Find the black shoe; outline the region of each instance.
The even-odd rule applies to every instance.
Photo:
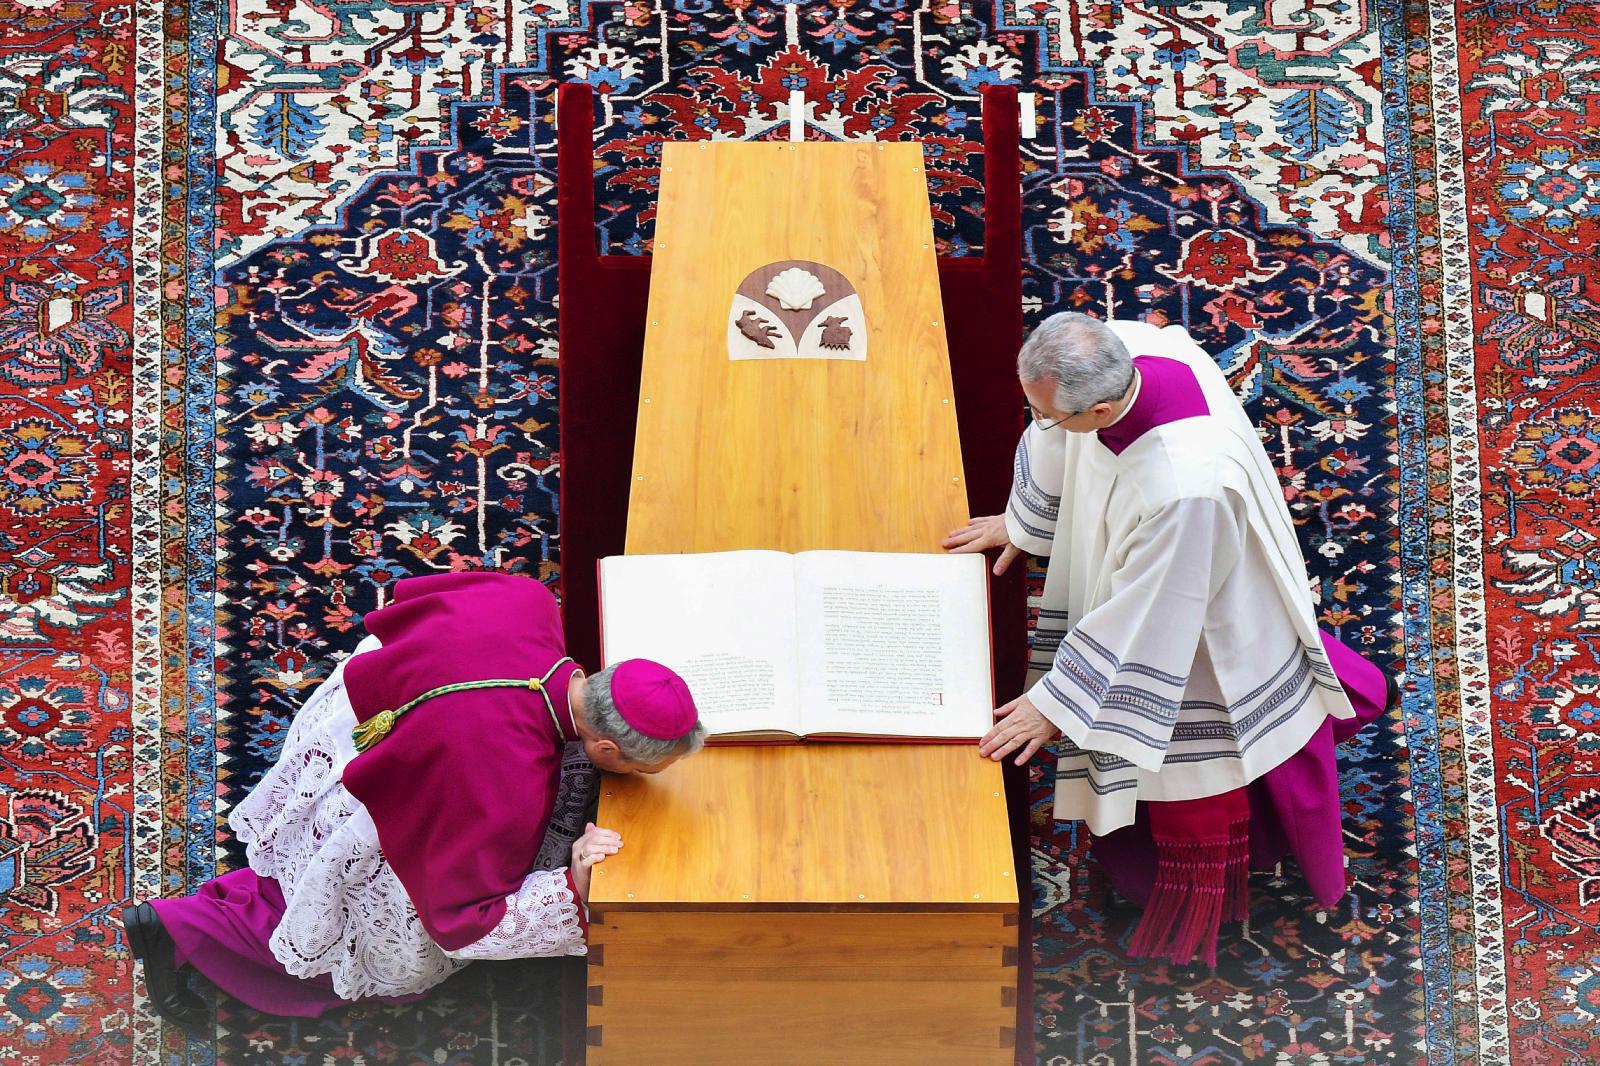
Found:
[[[135,958],[142,963],[148,995],[155,1010],[165,1019],[187,1030],[200,1029],[209,1019],[209,1012],[204,1001],[189,988],[185,976],[176,965],[174,943],[155,910],[148,902],[122,909],[122,918],[129,947]]]
[[[1385,672],[1387,698],[1384,713],[1388,714],[1401,705],[1401,690],[1396,675]]]

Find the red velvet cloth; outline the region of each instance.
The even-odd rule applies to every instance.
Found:
[[[559,286],[562,604],[569,650],[583,662],[599,661],[597,560],[624,550],[651,262],[649,257],[599,255],[595,232],[594,94],[588,84],[568,83],[557,90]],[[1015,86],[985,86],[982,91],[985,202],[983,256],[940,258],[938,268],[970,514],[1000,514],[1009,495],[1013,452],[1023,426],[1024,401],[1014,366],[1023,337],[1020,124]],[[1016,1061],[1032,1063],[1031,886],[1027,769],[1007,765],[1006,786],[1016,875],[1020,893]],[[997,702],[1004,703],[1023,691],[1027,654],[1025,569],[1018,566],[991,582],[993,662]],[[582,1063],[583,977],[576,966],[569,982],[568,1062]]]
[[[569,651],[582,662],[599,662],[598,559],[624,551],[651,263],[650,256],[599,255],[595,231],[594,94],[588,84],[568,83],[558,89],[558,198],[561,482],[560,499],[562,608]],[[1022,341],[1020,136],[1016,89],[1006,85],[983,89],[983,142],[986,190],[984,255],[938,260],[942,299],[970,514],[1000,514],[1009,495],[1014,447],[1023,427],[1024,398],[1015,374],[1015,358]],[[1027,657],[1025,575],[1020,567],[992,582],[994,668],[1000,702],[1022,692]]]
[[[636,425],[651,261],[649,257],[598,255],[595,226],[594,92],[586,83],[561,85],[557,99],[558,155],[558,323],[560,352],[559,419],[561,470],[559,497],[562,608],[569,652],[581,662],[600,663],[599,612],[597,562],[601,557],[623,554]]]
[[[428,699],[397,719],[390,733],[346,765],[342,782],[372,815],[385,857],[406,890],[428,934],[444,949],[458,949],[484,938],[504,917],[506,897],[518,890],[532,867],[556,799],[563,743],[577,735],[567,708],[566,688],[577,667],[567,663],[547,682],[557,719],[539,693],[527,689],[497,688],[453,693]],[[559,614],[553,595],[535,580],[515,575],[482,572],[435,575],[399,581],[391,605],[366,615],[365,626],[384,646],[350,659],[345,668],[345,685],[359,722],[438,686],[473,680],[541,678],[566,654]]]

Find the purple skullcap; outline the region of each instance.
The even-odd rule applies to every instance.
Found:
[[[698,712],[689,689],[679,675],[664,665],[646,659],[630,659],[617,664],[611,679],[612,699],[623,720],[640,734],[655,740],[668,741],[680,739],[690,733],[698,723]]]

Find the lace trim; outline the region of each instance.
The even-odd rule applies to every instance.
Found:
[[[445,954],[457,960],[507,959],[587,953],[577,901],[570,891],[566,870],[556,871],[535,870],[527,877],[518,892],[507,897],[507,912],[499,924],[483,939]]]

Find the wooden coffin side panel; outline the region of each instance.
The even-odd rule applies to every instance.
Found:
[[[1016,978],[1015,933],[1000,913],[634,912],[609,911],[591,922],[591,940],[602,948],[589,965],[589,1064],[593,1065],[760,1063],[999,1064],[1011,1062]]]

